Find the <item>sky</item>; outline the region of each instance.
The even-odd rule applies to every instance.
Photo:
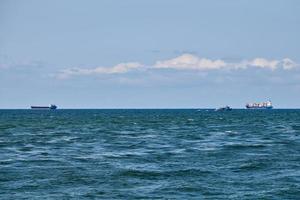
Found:
[[[93,0],[87,1],[61,0],[29,0],[25,1],[11,0],[0,0],[0,108],[28,108],[32,105],[42,105],[55,104],[60,108],[214,108],[226,105],[236,108],[244,108],[246,103],[271,100],[276,108],[300,108],[300,0],[168,0]]]

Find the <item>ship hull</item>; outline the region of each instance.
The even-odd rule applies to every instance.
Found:
[[[273,107],[245,107],[248,109],[252,109],[255,110],[253,109],[262,110],[266,110],[273,109]]]
[[[31,109],[36,110],[53,110],[57,109],[57,106],[56,105],[53,105],[49,106],[31,106]]]
[[[31,107],[31,109],[38,110],[51,110],[51,108],[49,107]]]

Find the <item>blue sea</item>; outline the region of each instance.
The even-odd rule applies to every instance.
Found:
[[[0,199],[162,199],[300,199],[300,110],[235,110],[227,112],[216,112],[212,110],[178,109],[130,109],[108,110],[93,110],[0,110]]]

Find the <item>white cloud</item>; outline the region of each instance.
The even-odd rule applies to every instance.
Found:
[[[269,60],[262,58],[256,58],[254,59],[248,63],[248,66],[250,66],[262,68],[268,68],[273,70],[277,68],[279,63],[281,62],[277,60]]]
[[[299,66],[299,65],[290,59],[288,58],[284,58],[282,61],[283,70],[284,69],[289,70],[295,68]]]
[[[196,70],[200,71],[215,70],[240,70],[250,68],[261,68],[273,70],[279,69],[288,70],[295,68],[295,67],[300,66],[289,58],[285,58],[281,60],[269,60],[265,58],[255,58],[251,60],[243,60],[235,63],[229,62],[219,59],[211,59],[199,57],[195,55],[189,54],[184,54],[177,57],[170,59],[155,62],[155,64],[146,68],[146,66],[137,62],[121,63],[111,67],[82,68],[70,68],[59,71],[61,72],[56,76],[59,78],[67,78],[72,76],[81,75],[107,74],[117,74],[126,73],[130,71],[144,69],[150,70],[153,69],[163,69],[186,70]]]
[[[274,70],[280,68],[287,70],[295,68],[295,67],[300,66],[289,58],[285,58],[281,60],[270,60],[263,58],[255,58],[251,60],[243,60],[239,62],[232,63],[219,59],[214,60],[203,58],[190,54],[183,54],[183,55],[176,57],[172,59],[162,61],[158,61],[154,64],[153,68],[163,68],[183,70],[205,70],[228,69],[230,70],[235,69],[259,68],[262,68]]]
[[[184,54],[180,56],[175,58],[163,61],[157,61],[153,67],[156,68],[169,68],[173,69],[186,70],[186,69],[191,70],[205,70],[218,69],[226,67],[228,65],[222,60],[213,60],[205,58],[200,58],[194,55],[190,54]]]
[[[103,74],[118,74],[125,73],[129,71],[143,67],[143,65],[139,63],[135,62],[130,62],[128,63],[121,63],[116,65],[112,67],[105,67],[87,68],[89,69],[81,68],[70,68],[62,70],[60,72],[57,77],[60,78],[67,78],[71,76],[78,75],[84,75]]]
[[[172,59],[161,61],[157,61],[153,67],[154,68],[164,68],[184,70],[205,70],[228,69],[244,69],[254,67],[260,68],[264,68],[274,70],[280,67],[284,69],[292,69],[298,65],[290,59],[286,58],[282,60],[270,60],[263,58],[256,58],[252,60],[244,60],[239,62],[233,63],[228,62],[219,59],[215,60],[204,58],[189,54],[184,54]]]

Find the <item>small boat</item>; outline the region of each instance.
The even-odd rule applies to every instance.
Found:
[[[53,104],[52,104],[48,106],[31,106],[31,109],[40,110],[53,110],[57,109],[57,106]]]
[[[216,111],[230,111],[233,109],[229,106],[224,106],[226,107],[221,107],[214,110]]]

